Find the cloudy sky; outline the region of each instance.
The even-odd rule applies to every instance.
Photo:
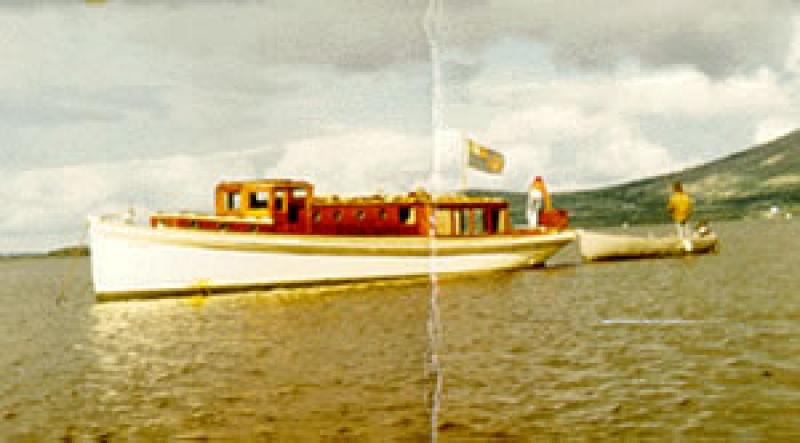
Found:
[[[431,61],[423,23],[428,0],[159,1],[108,1],[100,6],[59,0],[0,5],[0,168],[5,184],[0,189],[0,251],[35,251],[82,241],[86,214],[127,209],[211,209],[212,186],[221,179],[255,177],[302,177],[314,180],[321,192],[401,191],[429,183],[434,147],[431,131]],[[800,125],[800,6],[784,0],[653,1],[445,0],[440,39],[444,122],[456,134],[466,134],[505,153],[508,166],[503,177],[469,174],[470,186],[523,189],[532,175],[543,175],[556,191],[601,186],[696,164],[773,138]],[[450,180],[458,176],[458,161],[444,164]]]

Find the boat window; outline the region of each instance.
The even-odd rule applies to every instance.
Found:
[[[462,209],[460,210],[454,210],[455,215],[456,219],[455,222],[456,232],[453,234],[460,235],[468,234],[470,231],[469,223],[470,223],[470,209]]]
[[[486,226],[484,210],[483,208],[477,208],[473,210],[474,223],[473,230],[473,234],[481,234],[486,233]]]
[[[405,206],[401,206],[398,211],[398,217],[401,223],[408,225],[412,225],[416,223],[416,213],[415,208]]]
[[[358,210],[356,214],[357,219],[360,221],[364,221],[366,217],[365,211],[363,210]]]
[[[489,216],[491,220],[491,226],[493,226],[493,232],[501,232],[500,229],[500,211],[495,209],[489,211]]]
[[[342,211],[341,210],[338,210],[334,211],[334,220],[337,222],[341,222],[343,217]]]
[[[319,223],[321,220],[321,215],[320,211],[316,210],[317,211],[314,211],[312,216],[315,223]]]
[[[250,209],[265,209],[269,207],[269,193],[265,191],[259,191],[257,192],[250,193],[249,204]]]
[[[226,205],[228,210],[240,209],[241,205],[241,196],[239,191],[230,192],[226,193]]]
[[[458,225],[454,225],[454,219],[460,211],[452,211],[449,209],[436,209],[434,213],[435,227],[435,231],[436,235],[441,235],[445,236],[454,234],[454,228]]]
[[[307,192],[305,188],[293,188],[292,191],[292,198],[295,199],[302,199],[306,197],[307,196]]]
[[[378,215],[379,219],[383,221],[387,219],[387,213],[385,209],[384,208],[380,208],[378,212]]]
[[[286,210],[285,204],[286,200],[286,191],[282,190],[280,190],[275,192],[275,208],[278,210],[282,211]]]

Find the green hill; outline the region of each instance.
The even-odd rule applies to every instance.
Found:
[[[760,216],[773,206],[777,206],[783,211],[800,213],[800,129],[780,138],[702,165],[667,174],[600,189],[553,194],[554,206],[568,209],[573,226],[615,226],[623,223],[638,224],[662,223],[669,220],[665,207],[671,182],[682,181],[695,202],[695,219],[724,220]],[[509,199],[512,206],[512,217],[515,223],[524,223],[525,194],[510,192],[470,191],[474,195],[499,195]]]

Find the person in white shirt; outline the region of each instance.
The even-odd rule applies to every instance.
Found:
[[[528,191],[527,210],[527,221],[529,227],[536,227],[539,223],[539,213],[543,206],[545,198],[545,194],[542,190],[542,186],[536,182],[541,182],[541,177],[537,177],[531,184]]]

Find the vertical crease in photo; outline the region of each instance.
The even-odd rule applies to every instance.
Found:
[[[427,211],[430,218],[428,236],[430,244],[430,290],[427,328],[428,334],[428,354],[426,364],[426,371],[429,391],[426,395],[430,405],[430,437],[432,442],[437,441],[438,423],[443,385],[443,376],[439,353],[441,345],[441,319],[438,305],[440,290],[436,264],[437,249],[436,232],[433,211]],[[439,47],[443,6],[440,0],[430,0],[424,19],[424,27],[428,42],[430,52],[431,74],[431,107],[432,141],[433,142],[431,184],[434,192],[440,191],[443,181],[441,159],[439,151],[442,147],[442,136],[445,128],[442,113],[443,101]]]

